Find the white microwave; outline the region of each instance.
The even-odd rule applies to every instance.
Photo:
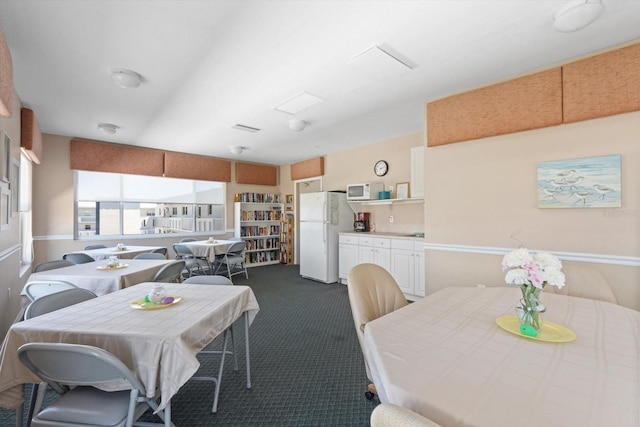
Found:
[[[352,184],[347,186],[347,200],[371,200],[379,198],[379,192],[384,191],[384,185],[381,183],[365,183],[361,184]]]

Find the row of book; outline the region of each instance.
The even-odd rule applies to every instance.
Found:
[[[279,261],[279,252],[276,250],[270,250],[272,251],[252,252],[245,252],[245,263],[248,264],[267,262],[274,261]]]
[[[280,221],[282,217],[282,214],[280,210],[242,210],[242,221]]]
[[[246,244],[246,250],[252,250],[271,249],[278,248],[279,240],[278,238],[271,238],[267,239],[259,239],[255,240],[249,239],[245,240]]]
[[[241,237],[262,236],[279,236],[280,232],[280,225],[272,225],[270,226],[242,226],[240,229]]]
[[[260,203],[281,203],[281,194],[265,193],[259,193],[247,192],[245,193],[236,193],[234,196],[234,201],[237,202]]]

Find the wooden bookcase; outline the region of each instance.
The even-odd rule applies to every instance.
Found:
[[[246,242],[245,261],[247,267],[280,263],[280,242],[283,205],[278,202],[263,203],[259,202],[235,202],[234,207],[234,236],[240,238]]]
[[[295,221],[293,213],[286,213],[282,218],[280,242],[280,262],[284,264],[290,265],[294,263],[294,235]]]

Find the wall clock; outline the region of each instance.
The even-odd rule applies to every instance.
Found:
[[[377,176],[383,176],[387,174],[388,170],[388,164],[385,160],[380,160],[375,163],[374,167],[374,171]]]

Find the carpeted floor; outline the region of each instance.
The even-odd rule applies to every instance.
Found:
[[[297,266],[273,265],[249,269],[249,279],[234,275],[235,285],[247,285],[252,288],[260,305],[260,311],[250,329],[252,380],[252,388],[247,390],[244,369],[244,324],[241,318],[234,329],[238,351],[239,372],[233,371],[230,356],[225,365],[217,413],[211,414],[213,383],[201,381],[189,381],[172,399],[172,419],[178,427],[217,426],[368,426],[371,412],[378,400],[368,401],[364,396],[367,380],[361,353],[355,332],[349,304],[346,286],[338,284],[324,284],[301,278]],[[212,374],[219,363],[219,355],[202,355],[200,375]],[[15,425],[14,411],[0,410],[0,427]]]

